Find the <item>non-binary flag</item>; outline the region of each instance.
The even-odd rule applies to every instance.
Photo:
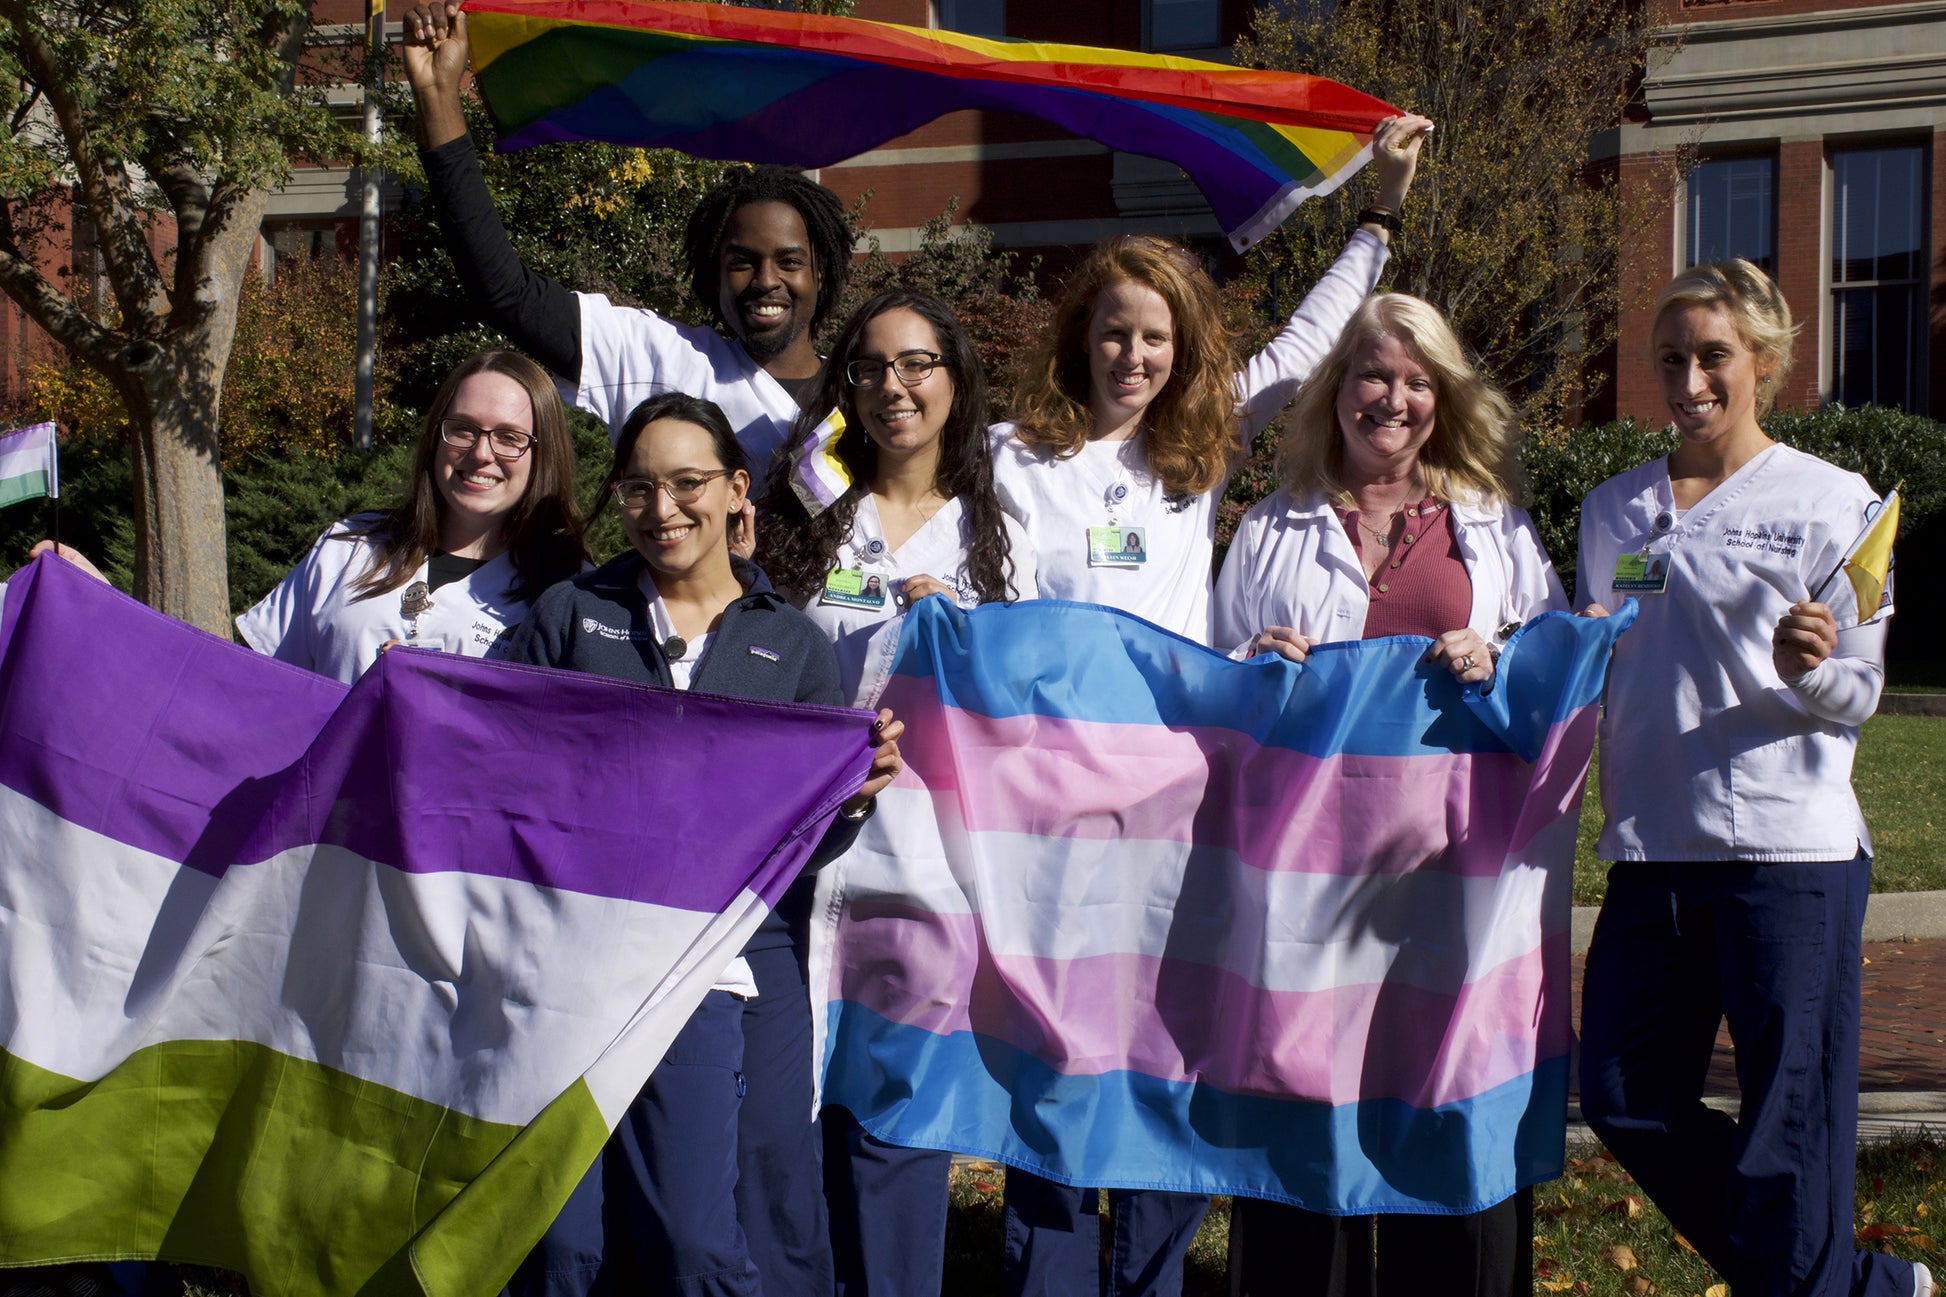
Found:
[[[789,479],[794,493],[809,515],[816,517],[834,505],[849,489],[852,483],[850,471],[836,453],[835,446],[847,427],[841,410],[835,409],[791,451]]]
[[[0,621],[0,1266],[75,1259],[162,1258],[237,1269],[258,1295],[411,1292],[469,1297],[498,1290],[552,1218],[689,1013],[798,872],[840,802],[862,782],[870,761],[869,716],[840,708],[757,704],[411,649],[395,649],[350,687],[249,652],[141,606],[50,556],[14,576]]]
[[[1331,192],[1368,160],[1374,127],[1399,111],[1381,100],[1323,78],[1114,49],[1002,40],[863,20],[674,0],[468,0],[474,66],[504,149],[578,138],[678,150],[704,157],[816,169],[856,156],[952,111],[980,109],[1030,115],[1110,148],[1174,162],[1197,185],[1239,251],[1268,235],[1306,198]]]
[[[825,1095],[890,1143],[978,1154],[1064,1183],[1258,1195],[1332,1213],[1473,1211],[1561,1171],[1568,1077],[1570,888],[1577,819],[1608,651],[1635,608],[1598,620],[1548,614],[1514,634],[1485,695],[1422,661],[1429,641],[1413,636],[1316,646],[1301,667],[1271,655],[1239,663],[1113,609],[1043,600],[959,610],[943,599],[920,600],[909,614],[885,703],[906,721],[905,769],[852,851],[823,874],[812,983],[822,1029]]]

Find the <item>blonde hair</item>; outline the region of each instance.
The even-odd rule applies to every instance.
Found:
[[[1797,331],[1786,299],[1768,274],[1748,260],[1735,258],[1721,262],[1700,264],[1676,276],[1660,291],[1653,308],[1652,338],[1667,311],[1694,306],[1723,306],[1743,343],[1751,351],[1761,373],[1755,396],[1755,414],[1760,418],[1769,413],[1793,363],[1793,342]]]
[[[1145,236],[1125,236],[1097,245],[1065,283],[1056,301],[1053,327],[1027,359],[1019,379],[1013,414],[1019,438],[1027,444],[1051,447],[1063,458],[1078,453],[1094,432],[1087,332],[1099,294],[1111,285],[1126,282],[1148,287],[1161,296],[1170,311],[1174,351],[1170,377],[1142,417],[1149,469],[1168,492],[1201,494],[1222,483],[1238,451],[1234,425],[1236,361],[1231,333],[1225,325],[1215,286],[1188,249],[1167,240]]]
[[[1518,423],[1509,399],[1478,371],[1438,307],[1406,294],[1379,293],[1362,302],[1331,351],[1300,390],[1288,416],[1280,460],[1284,482],[1296,493],[1316,488],[1341,509],[1353,506],[1352,498],[1343,480],[1343,436],[1336,413],[1337,398],[1357,353],[1380,337],[1392,337],[1407,347],[1432,377],[1435,411],[1433,431],[1418,455],[1433,497],[1449,501],[1521,503],[1525,484],[1517,457]]]

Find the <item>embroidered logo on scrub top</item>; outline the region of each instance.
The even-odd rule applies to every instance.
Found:
[[[1793,559],[1797,557],[1805,538],[1801,532],[1789,532],[1781,526],[1775,529],[1761,524],[1745,527],[1726,526],[1723,530],[1723,542],[1726,547],[1763,551]]]

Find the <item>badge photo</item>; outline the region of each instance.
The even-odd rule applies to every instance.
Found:
[[[841,569],[833,569],[827,578],[820,602],[829,605],[878,609],[885,605],[887,597],[884,578],[878,573],[866,574],[860,569]]]
[[[1644,551],[1640,553],[1626,553],[1618,555],[1611,588],[1618,594],[1659,594],[1665,592],[1669,577],[1670,554]]]
[[[1147,554],[1145,527],[1124,527],[1112,526],[1095,526],[1087,528],[1089,566],[1137,567],[1146,562]]]

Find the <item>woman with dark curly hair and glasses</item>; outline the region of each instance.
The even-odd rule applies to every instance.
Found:
[[[760,516],[758,561],[835,643],[845,697],[856,707],[875,707],[887,682],[906,610],[915,599],[938,593],[966,606],[1035,596],[1034,554],[1021,526],[1003,513],[995,494],[988,450],[986,385],[970,341],[949,306],[923,293],[887,291],[856,309],[835,341],[816,399],[799,420],[793,437],[803,454],[780,460]],[[826,1184],[839,1293],[937,1293],[942,1279],[950,1153],[894,1146],[868,1135],[846,1110],[829,1106],[824,1112]],[[829,454],[845,466],[853,484],[828,506],[813,513],[791,484],[791,469],[807,454]]]

